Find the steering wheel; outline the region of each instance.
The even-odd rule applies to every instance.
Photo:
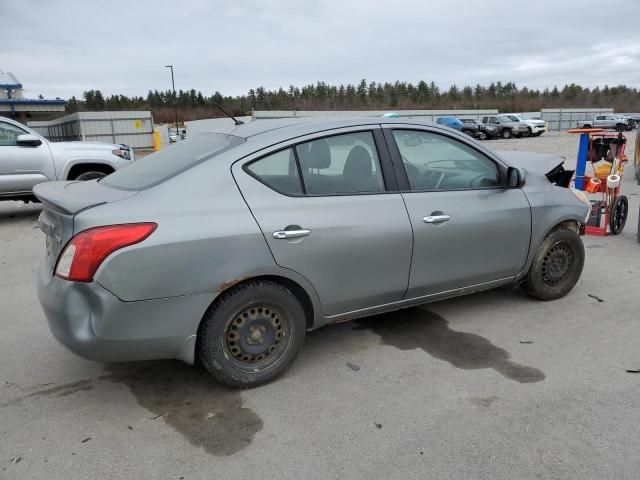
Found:
[[[442,182],[445,176],[445,172],[440,172],[433,170],[429,170],[424,172],[423,177],[423,184],[427,185],[427,188],[432,189],[438,189]],[[436,181],[436,176],[438,177]],[[431,186],[433,185],[435,181],[435,185]]]

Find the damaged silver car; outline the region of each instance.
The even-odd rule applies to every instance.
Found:
[[[234,387],[250,387],[273,380],[290,365],[301,348],[306,331],[334,323],[515,283],[537,298],[548,301],[566,295],[577,282],[583,268],[584,250],[580,235],[590,208],[567,188],[573,172],[564,170],[560,157],[522,153],[497,154],[462,133],[437,125],[385,118],[360,118],[344,120],[264,120],[236,126],[225,132],[200,134],[149,156],[98,181],[45,183],[34,188],[44,207],[39,223],[46,236],[46,251],[38,276],[38,294],[53,335],[80,356],[99,361],[176,358],[192,364],[198,358],[216,379]]]

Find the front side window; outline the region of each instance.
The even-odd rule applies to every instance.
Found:
[[[0,146],[17,146],[17,137],[20,135],[26,134],[27,132],[19,127],[9,123],[0,121]]]
[[[409,180],[411,191],[489,188],[499,186],[499,172],[496,164],[488,158],[460,141],[438,134],[420,131],[412,131],[394,130],[393,134],[402,157],[403,164]]]

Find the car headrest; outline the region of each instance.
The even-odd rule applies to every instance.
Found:
[[[373,167],[371,158],[369,153],[363,146],[354,146],[351,150],[346,159],[343,171],[343,177],[354,177],[363,178],[370,177],[373,171]]]
[[[314,141],[308,146],[308,150],[305,148],[298,149],[298,153],[300,157],[301,166],[306,168],[323,169],[329,168],[331,164],[331,153],[330,148],[326,140],[322,139]]]

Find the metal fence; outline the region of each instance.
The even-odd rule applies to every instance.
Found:
[[[423,120],[429,122],[435,122],[439,117],[452,116],[459,118],[469,118],[481,121],[483,116],[489,116],[499,114],[498,110],[492,109],[484,110],[422,110],[366,111],[252,111],[253,120],[264,119],[287,118],[326,117],[364,116],[372,117],[381,116],[385,113],[394,112],[402,118]],[[556,109],[543,109],[539,112],[525,112],[529,118],[539,118],[547,122],[548,130],[565,130],[576,127],[579,122],[593,118],[597,115],[614,113],[612,108],[560,108]],[[504,113],[517,113],[515,112],[500,112]]]
[[[549,130],[566,130],[571,128],[575,128],[582,122],[593,119],[596,115],[605,115],[614,113],[613,108],[586,108],[582,109],[576,108],[568,108],[566,109],[561,108],[557,109],[542,109],[540,113],[541,119],[547,122]]]
[[[422,120],[428,122],[435,122],[439,117],[450,116],[474,119],[481,121],[482,116],[494,115],[498,114],[498,110],[494,109],[488,109],[484,110],[386,110],[374,111],[372,110],[348,111],[329,110],[325,111],[299,111],[295,110],[289,111],[252,111],[252,120],[287,118],[326,117],[351,117],[356,116],[375,117],[379,117],[387,113],[395,113],[401,118]]]
[[[67,141],[92,141],[106,143],[125,144],[135,149],[148,149],[153,148],[153,119],[150,111],[104,111],[102,112],[79,112],[50,121],[36,121],[28,122],[28,126],[32,128],[52,142]]]

